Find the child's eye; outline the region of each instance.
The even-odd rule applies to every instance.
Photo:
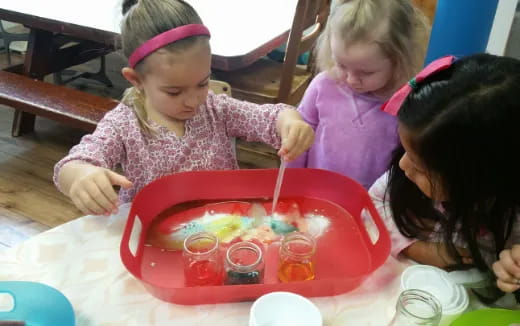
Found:
[[[209,81],[207,81],[203,83],[198,85],[200,89],[201,88],[204,88],[208,86],[209,85]]]
[[[166,92],[167,95],[172,96],[177,96],[181,94],[181,92]]]

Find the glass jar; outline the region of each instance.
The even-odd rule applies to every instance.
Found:
[[[225,264],[226,275],[226,279],[225,283],[229,285],[248,284],[258,284],[263,282],[264,270],[264,266],[263,254],[261,248],[253,242],[243,241],[234,244],[227,249]]]
[[[314,238],[310,234],[302,232],[293,232],[284,236],[279,252],[280,258],[280,263],[278,271],[278,277],[280,281],[284,282],[313,280],[315,278],[314,263],[315,246],[316,246]]]
[[[197,232],[186,238],[184,242],[183,253],[184,274],[187,287],[188,286],[221,285],[223,280],[222,269],[219,248],[219,243],[218,239],[214,234],[206,232]]]
[[[425,326],[438,326],[442,315],[442,308],[440,302],[431,294],[425,291],[416,289],[410,289],[402,292],[399,297],[396,306],[396,313],[389,325],[390,326],[414,326],[418,325]]]

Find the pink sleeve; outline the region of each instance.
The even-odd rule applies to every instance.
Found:
[[[386,172],[373,184],[369,191],[370,195],[375,207],[383,220],[390,236],[392,245],[391,251],[391,255],[395,257],[404,249],[418,240],[409,238],[401,234],[394,221],[388,197],[385,198],[386,191],[388,183],[389,172]]]
[[[207,96],[214,97],[208,101],[208,105],[214,106],[213,109],[223,114],[223,119],[226,125],[227,133],[230,137],[236,137],[244,139],[247,141],[253,141],[262,142],[270,145],[275,148],[280,148],[281,141],[276,128],[276,124],[279,113],[286,109],[292,109],[291,106],[284,104],[265,104],[261,105],[253,103],[238,100],[225,95],[215,95],[211,93]]]
[[[306,90],[302,100],[298,108],[298,110],[302,116],[303,119],[316,131],[317,126],[319,122],[318,110],[316,106],[316,100],[319,92],[317,78],[315,78],[311,83]],[[308,159],[308,152],[307,150],[296,159],[286,165],[289,167],[294,168],[302,168],[307,167]]]
[[[56,186],[59,188],[57,178],[60,170],[66,162],[75,161],[81,161],[89,163],[93,165],[110,169],[114,169],[116,165],[122,162],[125,151],[123,143],[120,134],[121,126],[117,127],[122,118],[117,114],[121,112],[116,109],[106,114],[99,123],[95,131],[91,134],[85,135],[81,140],[79,144],[75,146],[70,150],[69,154],[57,163],[54,168],[54,175],[53,179]]]

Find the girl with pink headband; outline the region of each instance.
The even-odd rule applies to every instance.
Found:
[[[71,199],[80,210],[88,214],[109,214],[115,212],[119,204],[131,201],[139,190],[158,177],[182,171],[234,169],[238,168],[233,146],[232,138],[237,137],[252,141],[261,141],[279,149],[279,155],[285,160],[290,161],[306,150],[313,141],[314,134],[312,129],[292,107],[283,104],[271,105],[260,105],[239,101],[224,95],[214,95],[208,88],[211,71],[210,33],[192,7],[182,0],[124,0],[123,5],[124,16],[121,27],[122,50],[128,61],[128,67],[123,68],[122,75],[133,85],[125,94],[120,105],[106,114],[93,134],[85,136],[55,167],[54,181],[58,188]],[[122,166],[123,174],[113,172],[118,165]],[[112,186],[120,186],[119,197]]]
[[[434,61],[403,87],[385,104],[384,110],[398,118],[398,130],[402,146],[395,152],[389,173],[378,179],[369,192],[392,237],[392,255],[402,254],[420,263],[451,269],[466,269],[472,266],[489,273],[494,285],[478,292],[482,299],[495,300],[502,294],[499,290],[513,292],[520,298],[520,157],[516,152],[520,147],[518,124],[520,120],[520,106],[517,98],[520,93],[520,61],[516,59],[480,54],[456,60],[451,55]]]

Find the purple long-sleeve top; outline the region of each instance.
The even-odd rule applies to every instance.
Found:
[[[311,148],[296,160],[287,165],[291,167],[305,167],[331,170],[352,178],[368,189],[387,169],[391,159],[391,155],[399,140],[397,132],[397,118],[381,111],[381,106],[384,100],[374,96],[356,93],[350,87],[331,78],[325,71],[315,77],[309,86],[298,109],[302,116],[315,130],[315,141]]]

